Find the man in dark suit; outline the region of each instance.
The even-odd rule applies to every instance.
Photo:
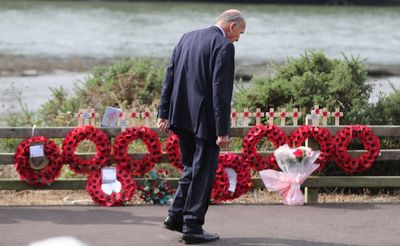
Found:
[[[170,63],[167,68],[160,99],[158,114],[158,128],[163,131],[171,130],[179,136],[181,156],[184,167],[174,199],[164,224],[167,229],[182,232],[184,243],[200,243],[220,239],[217,234],[208,233],[202,229],[210,198],[212,186],[215,178],[220,148],[227,148],[229,144],[230,117],[234,75],[234,42],[239,40],[246,27],[245,19],[238,10],[231,9],[224,12],[219,16],[215,25],[207,28],[185,33],[173,51]]]

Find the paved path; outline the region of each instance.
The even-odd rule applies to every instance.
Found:
[[[220,234],[221,239],[208,245],[247,245],[251,246],[270,245],[276,246],[293,245],[373,245],[379,246],[400,245],[400,204],[368,204],[325,204],[298,206],[270,205],[215,205],[210,207],[206,219],[205,229]],[[0,246],[23,246],[35,241],[58,236],[71,236],[92,246],[156,245],[160,246],[179,245],[180,234],[166,230],[162,226],[162,221],[167,212],[168,207],[162,206],[136,206],[107,208],[94,206],[46,206],[42,207],[0,207]]]

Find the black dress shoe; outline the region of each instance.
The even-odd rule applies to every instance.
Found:
[[[192,233],[184,233],[182,237],[182,241],[183,240],[185,244],[192,244],[205,243],[217,240],[219,239],[219,235],[214,233],[209,233],[203,230],[203,232],[198,234]]]
[[[166,229],[173,231],[182,232],[182,230],[183,222],[180,221],[170,216],[167,216],[164,221],[164,225]]]

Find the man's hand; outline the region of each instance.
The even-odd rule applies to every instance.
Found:
[[[157,123],[157,127],[163,132],[168,132],[168,120],[166,119],[158,119]]]
[[[220,148],[228,150],[227,149],[229,148],[230,140],[229,136],[218,136],[218,137],[216,141],[217,146],[221,147]]]

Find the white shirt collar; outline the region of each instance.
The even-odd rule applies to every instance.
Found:
[[[224,30],[220,27],[216,25],[214,25],[220,29],[224,37],[226,37]]]

